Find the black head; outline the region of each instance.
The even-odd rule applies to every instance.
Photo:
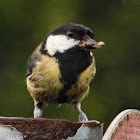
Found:
[[[42,46],[41,51],[45,51],[50,55],[52,56],[58,52],[61,53],[63,53],[68,50],[74,47],[77,47],[85,49],[93,49],[99,47],[98,43],[97,42],[93,40],[94,36],[93,31],[90,29],[80,24],[69,23],[61,26],[57,28],[49,34],[47,38],[44,41]]]
[[[57,28],[49,34],[52,35],[58,35],[62,34],[60,35],[65,35],[69,38],[74,38],[76,40],[82,40],[85,35],[87,35],[91,37],[93,40],[94,35],[92,30],[80,24],[70,23],[68,24],[66,24],[61,26]]]

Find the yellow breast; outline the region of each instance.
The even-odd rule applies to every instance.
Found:
[[[59,63],[55,57],[51,57],[46,55],[41,55],[38,62],[37,62],[36,66],[33,70],[32,74],[27,77],[27,88],[29,91],[34,101],[43,101],[49,103],[57,103],[57,99],[60,95],[59,96],[59,91],[61,91],[64,87],[64,83],[60,81],[61,77],[62,79],[59,67]],[[96,69],[94,64],[95,62],[93,57],[92,63],[77,77],[77,79],[76,83],[74,83],[70,89],[65,93],[68,99],[67,103],[68,102],[75,102],[80,101],[85,98],[85,97],[88,93],[89,87],[89,85],[96,72]]]
[[[61,75],[59,69],[59,65],[56,58],[47,56],[46,55],[42,55],[41,58],[42,59],[38,62],[31,75],[27,77],[27,87],[30,93],[34,100],[34,101],[38,100],[42,100],[41,101],[45,99],[46,100],[54,101],[57,97],[58,95],[58,91],[62,89],[63,88],[63,84],[60,81]]]
[[[79,102],[83,100],[88,94],[89,90],[89,85],[94,76],[96,72],[96,68],[94,64],[95,63],[93,58],[93,61],[85,71],[80,74],[77,81],[67,93],[67,95],[70,100],[70,102],[77,102],[77,101]]]

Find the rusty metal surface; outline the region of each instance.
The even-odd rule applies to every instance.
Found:
[[[77,131],[76,135],[74,137],[70,137],[66,140],[101,140],[103,136],[103,124],[99,124],[101,123],[97,121],[89,121],[87,122],[82,124],[82,125]]]
[[[0,117],[0,124],[5,125],[9,125],[17,129],[23,136],[25,140],[60,140],[64,139],[73,138],[77,133],[79,129],[79,128],[84,127],[89,128],[89,130],[91,130],[98,127],[99,128],[103,126],[98,122],[94,121],[89,122],[91,121],[85,123],[71,122],[64,120],[50,119],[40,118],[36,119],[32,118],[26,118],[4,117]],[[85,140],[87,139],[82,139]],[[81,138],[80,140],[82,140]]]
[[[126,110],[122,112],[113,120],[111,124],[108,128],[103,138],[103,140],[140,140],[140,111],[133,109],[129,109],[127,110]]]

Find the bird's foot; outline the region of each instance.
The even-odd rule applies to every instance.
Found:
[[[79,114],[79,120],[80,122],[84,122],[88,121],[88,119],[85,113],[83,113],[83,112]]]
[[[42,115],[42,109],[35,107],[34,112],[34,118],[40,118]]]

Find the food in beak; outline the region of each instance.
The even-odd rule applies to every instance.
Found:
[[[104,47],[105,43],[102,41],[98,42],[98,43],[93,45],[93,48],[100,48]]]

